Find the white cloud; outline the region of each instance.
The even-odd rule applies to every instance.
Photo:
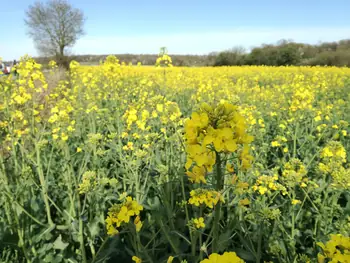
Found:
[[[224,50],[239,45],[248,49],[253,46],[257,46],[263,43],[275,43],[281,39],[291,39],[298,42],[309,43],[314,43],[330,41],[335,41],[346,38],[350,38],[350,27],[343,27],[339,28],[329,27],[324,28],[320,27],[298,28],[247,28],[244,27],[225,31],[210,32],[200,33],[196,32],[179,34],[173,34],[169,33],[164,35],[131,36],[125,37],[111,34],[107,36],[96,36],[88,35],[79,40],[73,50],[73,54],[92,54],[149,53],[157,53],[162,46],[166,46],[171,54],[205,54],[214,51]],[[26,53],[37,55],[30,39],[20,43],[6,43],[0,46],[1,55],[6,59],[11,59],[16,58]]]

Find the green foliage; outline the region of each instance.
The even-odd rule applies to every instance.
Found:
[[[337,66],[343,66],[350,67],[350,50],[344,50],[342,49],[338,51],[324,51],[318,54],[313,58],[309,60],[307,64],[314,66],[316,65]]]
[[[244,49],[242,48],[235,48],[233,49],[221,52],[216,56],[214,66],[220,66],[239,65],[244,65],[245,63],[245,56]]]
[[[237,49],[221,52],[215,57],[215,61],[213,65],[217,66],[250,65],[284,66],[293,65],[308,65],[313,66],[317,65],[326,66],[350,66],[350,40],[343,40],[338,42],[328,43],[323,43],[319,45],[310,45],[281,40],[275,45],[267,45],[265,44],[260,47],[255,47],[248,53],[237,52]]]
[[[300,43],[296,43],[291,41],[281,40],[275,45],[271,44],[253,48],[250,52],[246,52],[243,48],[239,47],[234,48],[217,53],[213,52],[207,55],[171,55],[174,66],[204,66],[263,65],[275,66],[298,65],[308,65],[313,66],[317,65],[326,66],[350,66],[350,40],[342,40],[338,42],[324,43],[317,45],[313,45]],[[43,57],[36,59],[42,64],[47,64],[52,59],[57,60],[59,65],[67,66],[71,60],[75,60],[83,64],[90,65],[94,65],[104,60],[109,55],[80,55],[78,56],[65,57],[63,60],[58,57],[54,58],[47,58]],[[154,65],[158,56],[157,54],[119,54],[117,56],[121,62],[137,64],[139,61],[144,65]]]
[[[348,234],[350,228],[350,198],[347,188],[335,187],[332,175],[320,173],[320,153],[330,140],[337,140],[345,152],[350,153],[349,141],[350,104],[346,101],[350,93],[349,69],[274,68],[273,67],[220,68],[183,69],[183,68],[148,68],[121,66],[118,59],[111,57],[99,67],[73,67],[68,78],[47,91],[48,93],[43,104],[42,86],[36,86],[42,77],[31,62],[20,72],[20,80],[0,79],[0,263],[21,262],[41,263],[42,262],[65,263],[131,262],[133,254],[143,259],[143,262],[166,262],[169,256],[175,257],[174,263],[183,260],[196,263],[214,252],[234,251],[247,262],[308,262],[308,258],[315,260],[319,251],[316,241],[327,241],[330,233]],[[248,134],[254,135],[250,154],[254,155],[252,167],[241,170],[243,148],[228,154],[227,141],[221,153],[217,155],[214,170],[204,175],[208,184],[190,183],[186,171],[185,120],[196,110],[196,102],[209,101],[215,103],[224,99],[236,104],[242,116],[234,114],[231,117],[238,120],[234,126],[242,134],[243,123],[247,122]],[[106,232],[106,219],[110,207],[120,204],[120,196],[130,195],[144,207],[139,215],[143,225],[139,233],[135,227],[134,218],[119,229],[119,234],[109,237]],[[219,191],[225,202],[210,209],[205,206],[194,206],[189,203],[191,190],[200,188]],[[194,140],[195,145],[212,132],[202,115],[192,115],[197,129],[187,129],[199,137]],[[285,44],[285,52],[280,52],[280,61],[293,61],[298,54],[294,45]],[[216,119],[216,112],[227,112],[223,109],[213,112],[208,104],[206,109],[213,120],[212,123],[222,125],[227,118]],[[205,228],[195,228],[192,219],[204,217]],[[303,173],[289,169],[291,160],[305,170]],[[349,171],[349,153],[341,164],[344,171]],[[226,137],[216,137],[215,144],[221,145]],[[305,176],[304,186],[297,180],[299,175]],[[257,60],[264,58],[258,54],[261,50],[254,51]],[[266,178],[270,180],[266,187],[260,184]],[[279,51],[269,46],[269,53]],[[292,180],[285,180],[286,174],[291,175]],[[29,72],[28,78],[21,73]],[[37,78],[34,84],[31,77]]]

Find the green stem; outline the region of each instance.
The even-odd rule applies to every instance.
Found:
[[[177,248],[168,234],[168,232],[164,229],[164,225],[162,221],[163,220],[160,220],[161,228],[164,234],[170,245],[174,251],[177,255],[180,255],[180,252],[178,248]],[[180,260],[182,260],[181,257]]]
[[[297,151],[296,146],[297,148],[297,134],[299,126],[299,123],[296,124],[296,125],[293,141],[293,158],[296,158]]]
[[[98,258],[98,257],[100,253],[103,249],[107,242],[109,238],[108,236],[103,242],[100,247],[93,259],[91,263],[95,263]]]
[[[35,222],[40,225],[46,227],[46,225],[45,224],[41,222],[27,211],[24,207],[15,200],[13,200],[12,196],[11,196],[7,193],[5,191],[5,193],[11,201],[12,202],[16,205],[29,217]]]
[[[199,235],[199,241],[200,253],[200,257],[199,255],[201,261],[202,259],[203,261],[203,252],[202,248],[203,244],[202,237],[202,232],[200,232]]]
[[[218,247],[219,229],[219,223],[220,219],[221,205],[220,200],[215,207],[214,221],[213,224],[213,237],[212,252],[214,253],[218,251]],[[221,165],[221,158],[220,153],[216,152],[216,190],[219,192],[223,187],[223,179]]]
[[[41,164],[40,151],[38,146],[36,146],[36,156],[37,158],[36,163],[38,171],[40,184],[41,184],[42,194],[43,197],[46,210],[48,223],[49,225],[53,225],[53,223],[51,215],[50,206],[48,198],[48,194],[46,181],[44,175],[43,170],[41,166]]]
[[[83,222],[81,216],[79,216],[79,233],[78,233],[81,253],[82,255],[82,261],[83,263],[87,263],[86,253],[85,249],[84,238],[84,233]],[[81,204],[79,199],[78,201],[78,208],[79,210],[78,215],[82,214],[81,213]]]
[[[317,212],[318,213],[320,213],[319,209],[317,207],[314,203],[313,201],[305,190],[302,188],[302,190],[309,201],[313,207]]]
[[[295,238],[295,225],[296,221],[295,212],[294,206],[292,206],[292,221],[291,225],[292,224],[291,235],[292,243],[293,241],[294,242]],[[293,243],[293,248],[291,252],[293,257],[295,256],[295,244]],[[291,201],[295,199],[295,196],[293,192],[292,196]]]
[[[258,246],[256,256],[257,254],[256,259],[256,263],[260,263],[261,261],[261,249],[262,245],[263,229],[263,225],[261,222],[259,232]]]
[[[135,234],[137,238],[138,249],[139,248],[141,247],[143,253],[141,254],[145,255],[146,259],[147,257],[148,262],[153,263],[153,261],[149,254],[147,252],[143,245],[142,245],[139,234],[137,233],[135,233]]]
[[[193,235],[191,229],[189,229],[190,238],[192,246],[191,252],[192,250],[192,256],[195,256],[195,248],[194,244]],[[184,183],[184,179],[182,175],[181,178],[181,187],[183,198],[183,200],[186,200],[185,190]],[[190,222],[188,209],[187,205],[187,201],[184,206],[185,207],[186,221],[188,224],[189,220]]]

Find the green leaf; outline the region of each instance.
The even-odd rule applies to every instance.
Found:
[[[52,254],[47,254],[44,259],[43,261],[49,263],[53,262],[53,258],[54,258]]]
[[[64,243],[62,240],[62,236],[60,234],[55,241],[54,240],[53,247],[54,249],[63,250],[69,245],[68,243]]]
[[[40,209],[39,203],[38,203],[37,199],[32,199],[31,202],[31,209],[36,212],[38,212]]]
[[[18,217],[20,217],[23,211],[22,207],[18,205],[16,205],[15,209]]]
[[[242,249],[236,249],[236,252],[238,256],[246,261],[255,261],[256,259],[254,255],[247,251]]]
[[[191,242],[183,235],[177,231],[173,230],[175,231],[172,231],[170,232],[178,235],[190,245],[191,245]]]
[[[220,234],[218,242],[219,248],[219,250],[220,252],[225,251],[228,246],[229,242],[231,239],[230,240],[231,232],[233,232],[229,230],[225,232],[221,234]]]
[[[87,225],[91,235],[93,238],[99,234],[100,230],[99,223],[99,219],[97,218],[96,217],[93,221],[88,223]]]
[[[50,232],[55,229],[56,225],[52,225],[50,226],[46,229],[42,231],[37,235],[33,237],[33,241],[36,242],[38,242],[44,239],[52,238],[51,237]]]

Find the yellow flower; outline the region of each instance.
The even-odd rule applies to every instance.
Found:
[[[142,263],[142,260],[136,256],[133,256],[132,259],[135,263]]]
[[[139,216],[137,216],[134,221],[134,224],[136,228],[136,232],[139,232],[141,230],[143,223],[141,221]]]
[[[152,111],[152,117],[154,118],[158,117],[158,113],[156,111]]]
[[[321,116],[317,116],[313,119],[317,122],[318,122],[322,120]]]
[[[127,196],[127,192],[123,192],[119,197],[118,200],[120,200],[120,201],[125,199]]]
[[[174,257],[173,256],[169,256],[167,260],[167,263],[172,263],[174,259]]]
[[[204,203],[207,207],[211,208],[219,202],[225,203],[225,201],[220,193],[216,191],[212,190],[198,188],[196,189],[191,191],[190,194],[190,198],[188,202],[188,203],[196,206],[200,206]]]
[[[317,257],[318,261],[318,263],[324,263],[326,258],[325,256],[319,253],[318,253]]]
[[[192,144],[188,145],[186,150],[188,154],[188,162],[186,166],[188,170],[192,163],[192,160],[196,162],[197,166],[201,167],[202,166],[206,167],[209,172],[212,171],[213,166],[215,163],[216,157],[214,152],[207,148],[199,144]]]
[[[112,236],[116,235],[120,232],[112,225],[108,225],[107,228],[107,235]]]
[[[68,139],[68,135],[64,133],[61,133],[61,138],[63,141],[67,141]]]
[[[203,259],[205,260],[200,261],[200,263],[244,263],[244,261],[237,256],[235,252],[226,252],[222,255],[220,255],[216,253],[212,253],[209,257],[208,259]]]
[[[271,144],[272,147],[278,147],[282,145],[277,141],[272,141]]]
[[[258,189],[259,193],[262,195],[264,195],[267,191],[268,189],[267,188],[263,186],[259,186]]]
[[[282,124],[279,124],[279,127],[283,130],[287,129],[286,128],[286,125]]]
[[[194,122],[195,126],[201,129],[206,128],[208,126],[209,118],[207,114],[208,113],[201,113],[193,112],[191,117],[193,122]]]
[[[201,228],[205,228],[204,218],[202,217],[198,218],[193,219],[193,222],[195,226],[197,229]]]
[[[106,223],[107,231],[114,228],[116,229],[120,227],[125,223],[129,223],[130,219],[130,217],[134,216],[138,216],[143,209],[143,206],[141,205],[136,201],[131,198],[132,197],[127,196],[127,197],[121,200],[124,201],[120,204],[113,204],[111,208],[109,209],[108,214],[108,215],[105,221]],[[137,217],[134,221],[135,226],[137,231],[141,230],[142,225],[141,221]]]
[[[127,145],[123,146],[123,150],[127,150],[131,151],[134,150],[133,143],[134,142],[128,142]]]
[[[83,150],[79,147],[77,147],[76,152],[78,153],[82,151]]]
[[[235,172],[234,171],[234,167],[231,163],[227,163],[226,166],[227,171],[231,173]]]
[[[196,167],[192,168],[192,171],[187,171],[186,174],[188,175],[189,179],[192,183],[202,183],[200,182],[206,183],[205,174],[206,176],[206,169],[202,166],[203,167],[194,166]]]
[[[282,173],[282,177],[281,179],[286,186],[293,187],[297,184],[301,184],[303,180],[307,173],[307,171],[304,164],[298,159],[294,158],[290,159],[284,166],[284,168]]]
[[[250,203],[250,201],[246,198],[241,200],[240,199],[239,204],[241,206],[248,206]]]
[[[300,200],[294,199],[291,201],[292,206],[293,205],[299,204],[302,202]]]
[[[164,108],[163,104],[157,104],[156,107],[157,111],[161,113],[163,112]]]
[[[78,188],[79,194],[85,194],[92,190],[95,185],[94,182],[96,178],[96,172],[92,171],[87,171],[83,174],[82,179],[82,183],[80,183]]]
[[[223,151],[233,152],[237,150],[237,147],[236,140],[234,140],[233,135],[233,130],[230,128],[224,128],[216,131],[216,134],[213,142],[215,147],[216,151],[220,152]]]
[[[316,244],[323,250],[323,254],[321,253],[318,254],[318,262],[325,262],[326,258],[330,260],[326,262],[336,262],[345,263],[349,262],[350,258],[350,237],[343,236],[339,234],[332,234],[330,235],[331,239],[324,244],[320,242]]]

